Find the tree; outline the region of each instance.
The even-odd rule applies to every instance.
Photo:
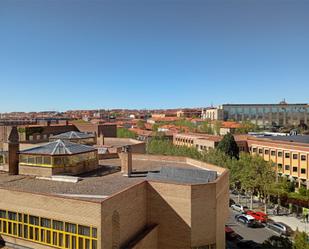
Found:
[[[220,150],[232,158],[235,157],[237,160],[239,157],[239,149],[237,144],[232,134],[231,133],[227,133],[222,139],[219,143],[217,147],[218,150]]]
[[[236,132],[238,134],[247,134],[248,132],[252,132],[260,130],[259,129],[259,127],[255,124],[249,121],[245,121],[243,122],[242,122],[240,127],[236,129],[235,133]]]
[[[293,249],[309,249],[308,236],[305,232],[300,232],[297,230],[296,229],[295,235],[293,247]]]
[[[280,236],[274,236],[276,235],[272,236],[263,242],[263,248],[268,249],[292,249],[292,243],[289,239],[289,238],[284,237]]]
[[[214,133],[212,128],[210,124],[206,121],[202,123],[199,127],[199,131],[202,133],[212,134]]]
[[[216,135],[220,135],[220,129],[222,125],[222,122],[217,120],[217,121],[214,122],[213,127],[213,131]]]
[[[141,120],[138,120],[137,123],[137,127],[140,129],[145,129],[145,121]]]
[[[120,138],[136,138],[137,136],[137,134],[136,133],[129,130],[125,128],[117,128],[117,137]]]

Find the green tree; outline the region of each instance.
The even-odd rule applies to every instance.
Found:
[[[206,121],[204,122],[199,126],[198,130],[202,133],[210,134],[214,134],[214,132],[210,124],[208,124],[210,123]]]
[[[137,123],[137,127],[140,129],[145,129],[145,121],[141,120],[138,120]]]
[[[292,249],[293,244],[292,243],[289,238],[284,237],[280,236],[274,236],[276,235],[272,236],[263,242],[263,248],[268,249]]]
[[[235,157],[237,160],[239,157],[239,149],[237,144],[232,134],[231,133],[227,133],[222,139],[219,143],[217,147],[217,149],[223,152],[232,158]]]
[[[293,245],[293,249],[309,249],[308,236],[305,232],[299,232],[298,229],[295,233],[294,243]]]
[[[117,128],[117,137],[120,138],[136,138],[137,136],[137,134],[136,133],[129,130],[125,128]]]
[[[247,134],[248,132],[252,132],[259,131],[259,127],[255,124],[249,121],[245,121],[241,123],[241,127],[237,128],[235,132],[238,134]]]
[[[222,125],[222,122],[217,120],[217,121],[214,122],[213,126],[213,130],[214,134],[219,135],[220,135],[220,129]]]

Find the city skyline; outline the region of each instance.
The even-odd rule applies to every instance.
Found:
[[[309,2],[272,1],[267,3],[259,1],[133,1],[129,3],[122,1],[51,1],[47,2],[31,1],[24,2],[1,1],[0,6],[1,51],[0,64],[0,82],[2,94],[0,101],[0,112],[84,109],[111,108],[148,109],[201,107],[226,103],[278,103],[285,97],[288,103],[309,102],[306,93],[309,89],[309,76],[307,70],[309,66],[309,35],[306,31],[309,20],[307,13]]]

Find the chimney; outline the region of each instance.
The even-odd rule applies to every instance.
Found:
[[[13,126],[8,139],[8,151],[9,157],[8,155],[9,174],[12,175],[18,175],[18,171],[19,167],[18,165],[19,161],[19,154],[18,156],[19,150],[19,138],[18,131],[16,126]]]
[[[121,153],[119,154],[121,162],[121,171],[123,175],[123,176],[127,176],[130,177],[132,172],[132,155],[131,146],[127,145],[128,146],[123,146],[121,150]]]
[[[104,144],[104,136],[102,132],[101,132],[99,136],[97,138],[97,142],[99,146],[103,146]]]

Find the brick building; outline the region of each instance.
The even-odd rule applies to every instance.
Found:
[[[72,181],[66,176],[56,180],[52,177],[40,178],[33,176],[21,175],[22,171],[18,172],[10,169],[16,167],[16,157],[12,157],[9,167],[10,174],[0,172],[0,237],[9,245],[17,245],[29,248],[44,249],[53,248],[84,249],[137,248],[158,249],[189,249],[193,248],[218,249],[225,249],[225,223],[228,216],[229,185],[228,173],[226,169],[187,158],[152,156],[140,154],[132,154],[130,146],[124,146],[117,159],[107,159],[99,161],[97,170],[81,174],[77,177],[71,176]],[[16,137],[11,135],[12,146],[18,146]],[[61,146],[60,151],[65,150],[65,146]]]

